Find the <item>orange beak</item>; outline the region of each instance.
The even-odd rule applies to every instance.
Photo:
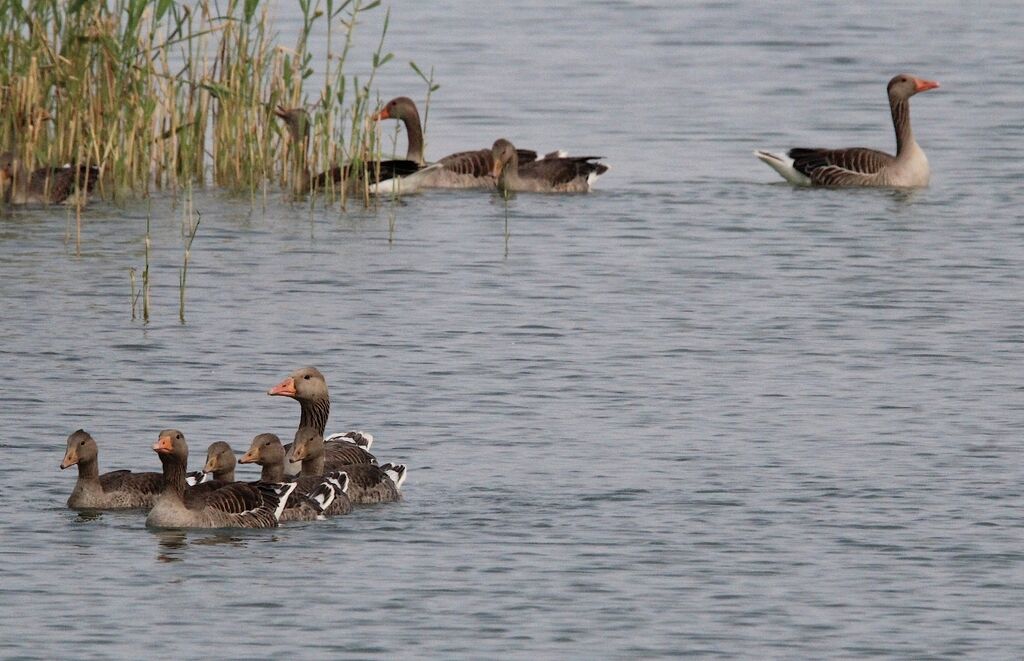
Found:
[[[153,446],[153,450],[161,454],[170,454],[173,450],[173,444],[170,436],[162,436]]]
[[[72,452],[68,452],[65,456],[60,465],[61,471],[79,462],[77,458]]]
[[[217,461],[215,457],[212,457],[205,463],[203,471],[205,473],[212,473],[216,468]]]
[[[305,448],[304,447],[300,448],[293,448],[289,459],[291,463],[297,463],[305,459],[306,453]]]
[[[256,453],[255,455],[252,450],[248,450],[239,460],[239,463],[247,464],[256,462],[257,457]]]
[[[496,160],[492,168],[491,175],[496,178],[500,176],[503,168],[503,163]]]
[[[296,394],[295,384],[292,377],[288,377],[280,383],[268,391],[268,395],[275,396],[283,396],[294,397]]]
[[[939,83],[934,81],[919,79],[915,79],[915,92],[921,92],[940,87],[939,86]]]
[[[387,108],[385,107],[370,117],[370,121],[378,121],[391,118],[390,114]]]

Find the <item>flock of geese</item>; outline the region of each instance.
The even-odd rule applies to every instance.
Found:
[[[259,465],[262,471],[257,481],[239,481],[235,479],[236,458],[231,446],[220,440],[209,445],[203,470],[187,472],[189,449],[183,432],[175,429],[163,429],[152,447],[162,463],[162,472],[136,472],[120,470],[99,474],[98,447],[94,438],[82,429],[69,435],[61,470],[78,465],[78,479],[67,502],[68,508],[88,510],[147,509],[146,526],[158,528],[273,528],[283,521],[310,521],[349,513],[354,506],[399,501],[407,470],[403,464],[381,463],[369,451],[373,440],[371,435],[355,431],[323,437],[331,405],[325,377],[314,367],[298,368],[267,394],[295,399],[300,404],[300,421],[292,443],[284,445],[276,434],[262,433],[254,437],[238,463]]]
[[[273,527],[281,521],[310,520],[348,513],[354,505],[397,501],[407,471],[403,464],[379,464],[369,450],[373,437],[356,431],[324,438],[330,405],[326,381],[317,369],[309,367],[297,370],[267,394],[293,398],[300,403],[300,421],[292,443],[285,446],[275,434],[258,434],[238,462],[262,466],[259,481],[247,482],[235,480],[235,454],[224,441],[209,445],[203,471],[187,474],[188,448],[184,435],[174,428],[161,431],[153,448],[162,463],[162,473],[135,473],[125,470],[99,474],[97,443],[82,429],[69,435],[62,470],[76,464],[80,474],[67,506],[78,509],[146,509],[148,526],[181,528],[240,527]],[[374,122],[391,119],[404,122],[409,148],[405,160],[380,161],[362,169],[375,193],[409,193],[424,188],[476,188],[534,192],[584,192],[607,167],[594,156],[569,157],[557,152],[538,158],[536,152],[517,149],[509,140],[499,139],[490,148],[454,153],[430,164],[424,159],[422,125],[413,100],[398,96],[371,117]],[[805,186],[858,187],[926,187],[930,173],[927,158],[915,140],[910,124],[909,99],[915,94],[939,87],[938,83],[901,73],[890,80],[887,90],[896,138],[896,155],[865,148],[838,149],[794,148],[783,154],[756,150],[755,155],[794,185]],[[0,199],[9,204],[59,202],[77,187],[90,188],[97,175],[94,168],[69,166],[16,173],[18,163],[9,152],[0,155]],[[309,121],[305,110],[278,108],[276,113],[286,124],[305,168]],[[300,186],[312,190],[351,179],[348,166],[336,167],[314,176],[306,168]]]
[[[302,175],[295,188],[303,192],[321,190],[336,182],[354,183],[366,179],[373,194],[409,194],[425,188],[468,188],[497,189],[503,193],[518,192],[569,193],[588,192],[595,179],[609,168],[596,156],[570,156],[558,151],[539,157],[536,151],[518,149],[507,139],[499,139],[488,149],[458,152],[431,163],[424,160],[422,124],[415,103],[407,97],[397,97],[371,116],[371,121],[396,120],[404,124],[408,142],[406,159],[364,163],[358,173],[346,164],[314,175],[306,168],[310,120],[304,108],[277,108],[275,114],[285,122],[302,164]],[[815,148],[793,148],[782,154],[758,150],[753,153],[793,185],[839,187],[920,187],[928,185],[930,171],[927,158],[915,139],[910,125],[909,98],[915,94],[939,87],[938,83],[901,73],[889,81],[887,91],[896,137],[896,155],[866,148],[833,149]],[[11,205],[40,203],[49,204],[64,202],[76,187],[89,193],[98,174],[95,168],[80,166],[49,167],[23,172],[11,152],[0,153],[0,200]]]

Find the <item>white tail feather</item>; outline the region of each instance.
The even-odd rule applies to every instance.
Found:
[[[775,170],[786,180],[795,185],[800,185],[807,186],[811,184],[811,180],[805,175],[793,167],[794,160],[783,154],[777,154],[756,149],[753,153],[757,158],[771,167]]]
[[[402,464],[398,464],[386,463],[380,467],[391,479],[395,484],[396,488],[400,489],[407,476],[407,467]]]

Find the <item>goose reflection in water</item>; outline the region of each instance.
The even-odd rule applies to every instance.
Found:
[[[216,530],[214,531],[190,532],[183,529],[158,529],[149,531],[157,538],[158,548],[157,560],[161,562],[179,562],[184,560],[184,551],[191,545],[231,545],[237,547],[246,547],[249,541],[245,536],[241,536],[234,532]],[[278,542],[277,536],[272,536],[269,541]],[[192,540],[188,539],[191,533]]]

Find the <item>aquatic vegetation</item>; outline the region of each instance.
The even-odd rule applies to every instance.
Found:
[[[310,165],[324,167],[341,162],[372,163],[377,140],[366,122],[375,72],[393,57],[382,50],[387,20],[374,56],[370,76],[363,81],[345,74],[345,61],[351,49],[358,16],[379,6],[379,0],[297,0],[303,21],[293,46],[276,44],[268,5],[257,0],[174,2],[170,0],[0,0],[0,144],[12,148],[24,163],[79,163],[101,168],[97,194],[115,199],[148,195],[155,188],[179,192],[191,184],[209,184],[254,194],[272,181],[283,183],[295,174],[295,159],[289,160],[288,138],[273,115],[276,106],[307,106],[314,129]],[[328,45],[322,86],[311,103],[303,86],[314,75],[313,55],[306,49],[312,32],[325,26]]]

